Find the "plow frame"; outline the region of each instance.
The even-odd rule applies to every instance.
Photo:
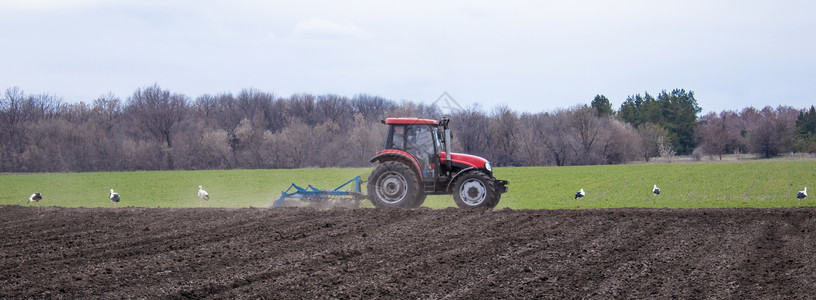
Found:
[[[349,196],[358,201],[364,199],[365,195],[361,191],[360,187],[362,181],[359,175],[331,190],[321,190],[309,184],[304,188],[293,183],[284,191],[279,199],[272,206],[277,207],[281,206],[286,198],[299,198],[301,203],[304,202],[318,203],[327,201],[330,196]],[[353,184],[352,190],[342,190],[351,184]]]

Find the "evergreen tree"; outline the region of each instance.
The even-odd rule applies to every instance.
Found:
[[[816,109],[812,105],[809,110],[800,112],[795,124],[797,132],[796,150],[802,152],[811,152],[816,151]]]
[[[646,123],[656,124],[668,132],[669,141],[678,154],[689,154],[696,146],[694,135],[697,124],[697,115],[701,110],[694,98],[693,92],[680,89],[676,89],[669,93],[663,90],[656,99],[646,92],[644,96],[637,95],[628,97],[619,110],[618,117],[636,127]]]
[[[701,110],[696,101],[692,91],[687,92],[682,89],[675,89],[669,94],[664,90],[658,96],[657,100],[662,111],[663,120],[660,124],[669,131],[670,141],[678,154],[690,154],[696,146],[696,142],[694,136],[697,126],[697,115]]]
[[[618,113],[619,118],[637,127],[645,123],[650,123],[659,124],[662,119],[662,115],[659,105],[653,97],[646,91],[645,96],[637,95],[627,97],[627,100],[623,102]]]
[[[591,101],[591,106],[596,110],[597,116],[602,117],[608,116],[613,114],[612,105],[608,98],[602,95],[596,95],[592,102]]]
[[[810,133],[812,134],[816,133],[816,108],[812,106],[808,111],[804,111],[800,112],[796,122],[796,127],[798,132],[801,137]]]

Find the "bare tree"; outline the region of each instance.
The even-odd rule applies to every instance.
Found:
[[[121,116],[122,109],[120,99],[111,94],[107,94],[96,99],[93,104],[92,112],[94,121],[105,129],[106,133],[110,134],[112,131],[117,119]]]
[[[570,110],[568,127],[569,125],[572,131],[577,135],[579,143],[578,147],[574,147],[576,156],[582,164],[589,164],[596,163],[592,156],[592,148],[600,133],[601,129],[600,125],[601,125],[600,119],[597,115],[597,111],[593,108],[585,105],[583,106],[575,107]]]
[[[453,141],[460,146],[463,152],[468,153],[486,153],[489,145],[489,135],[487,129],[489,125],[489,118],[480,110],[478,106],[472,106],[452,116],[451,128],[454,133]]]
[[[344,158],[348,160],[344,162],[344,166],[355,167],[367,166],[369,160],[374,156],[375,152],[380,150],[385,139],[386,131],[387,127],[377,122],[368,121],[362,113],[355,114],[353,127],[350,130],[350,134],[347,139],[343,139],[345,144],[344,148],[348,155],[342,155],[340,159]]]
[[[494,109],[488,130],[490,138],[490,144],[494,146],[493,151],[486,152],[480,154],[493,159],[497,165],[517,165],[516,153],[517,147],[517,136],[519,128],[519,121],[516,113],[505,106],[498,106]]]
[[[795,139],[795,122],[798,112],[791,108],[781,106],[776,109],[770,107],[766,107],[760,112],[761,118],[758,118],[749,128],[748,136],[752,151],[761,155],[766,158],[770,158],[791,150]]]
[[[176,94],[172,94],[167,90],[163,90],[157,85],[153,85],[136,91],[130,99],[126,109],[140,126],[145,129],[150,133],[159,141],[164,143],[166,147],[172,148],[172,130],[174,125],[182,119],[186,105],[186,98],[182,95]]]
[[[284,168],[297,168],[308,167],[310,163],[309,158],[313,155],[312,151],[316,140],[312,133],[313,127],[299,120],[294,120],[289,123],[290,125],[279,133],[275,133],[272,138],[276,144],[284,145],[278,149],[276,153],[278,157],[280,166]]]
[[[396,104],[393,102],[381,97],[362,94],[354,97],[351,101],[352,108],[355,114],[361,114],[367,122],[376,122],[381,120],[387,112],[392,111],[396,108]]]
[[[308,125],[313,126],[317,125],[320,121],[317,112],[316,97],[309,94],[301,94],[297,95],[292,95],[287,101],[287,115],[300,121]]]
[[[442,113],[440,111],[437,106],[433,105],[418,104],[413,102],[406,101],[402,101],[400,104],[390,111],[385,114],[386,117],[413,117],[431,119],[439,119],[442,117]]]
[[[227,169],[232,168],[231,150],[229,144],[229,137],[226,131],[222,129],[216,129],[216,130],[204,132],[201,138],[202,154],[207,167],[208,168]]]
[[[713,112],[706,115],[702,116],[698,130],[698,134],[701,140],[700,147],[709,155],[718,155],[720,160],[722,160],[722,156],[725,152],[728,141],[727,129],[725,125],[727,123]]]
[[[157,84],[143,89],[137,89],[129,100],[129,104],[125,109],[132,119],[133,122],[141,129],[146,131],[158,142],[166,149],[173,148],[173,139],[172,141],[174,125],[180,121],[184,115],[186,107],[186,99],[183,95],[173,94],[166,90],[162,90]],[[170,169],[174,169],[172,157],[163,151],[160,157],[165,157],[167,163],[166,167]]]
[[[709,155],[717,155],[721,161],[723,156],[721,155],[732,152],[737,148],[741,147],[740,138],[740,130],[738,126],[739,115],[731,111],[724,111],[719,114],[712,113],[702,116],[698,128],[698,136],[701,141],[700,147]]]
[[[5,171],[15,171],[19,170],[18,158],[25,150],[27,142],[27,137],[23,123],[24,118],[22,110],[25,95],[17,86],[6,90],[2,98],[0,98],[0,139],[2,139],[2,143],[0,143],[0,148],[2,155],[0,158],[0,170]]]
[[[547,156],[544,150],[544,142],[542,137],[539,133],[544,125],[543,119],[544,115],[542,114],[525,114],[520,115],[519,122],[519,131],[517,136],[518,152],[524,165],[533,166],[537,166],[545,164],[547,161]]]
[[[659,138],[658,136],[658,149],[660,157],[664,159],[667,162],[671,162],[672,159],[676,154],[675,150],[673,149],[671,144],[664,136],[660,136]]]
[[[351,122],[352,124],[354,114],[353,109],[348,100],[344,97],[333,95],[318,96],[317,105],[317,109],[318,117],[324,121],[331,121],[341,127],[347,127]]]
[[[555,113],[544,118],[543,123],[537,130],[538,137],[541,137],[544,143],[545,149],[554,160],[557,166],[563,166],[568,165],[571,161],[570,152],[570,148],[574,150],[572,141],[574,138],[570,133],[568,127],[564,125],[569,122],[569,113],[565,110],[556,110]]]
[[[641,150],[644,160],[648,162],[651,157],[656,157],[660,156],[660,147],[661,143],[668,133],[665,130],[653,123],[643,123],[636,129],[641,138]]]
[[[6,90],[0,101],[0,145],[0,171],[18,171],[24,168],[23,156],[31,142],[31,126],[43,120],[48,120],[57,116],[60,108],[60,100],[55,97],[47,95],[34,95],[26,96],[21,89],[14,87]]]
[[[598,139],[599,149],[599,156],[603,158],[603,163],[615,164],[624,163],[634,160],[640,156],[639,151],[642,147],[641,145],[642,141],[639,135],[630,125],[610,116],[600,118],[601,128]]]

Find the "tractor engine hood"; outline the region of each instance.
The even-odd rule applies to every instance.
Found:
[[[474,155],[451,152],[451,162],[456,164],[460,164],[476,168],[482,168],[492,172],[492,167],[488,160],[484,158]],[[446,161],[446,152],[439,152],[440,161],[442,162]]]

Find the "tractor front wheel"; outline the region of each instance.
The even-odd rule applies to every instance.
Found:
[[[471,171],[461,175],[456,181],[454,185],[453,196],[454,200],[458,207],[463,208],[476,208],[481,207],[494,208],[498,203],[501,195],[496,191],[493,179],[483,172],[477,171]]]
[[[421,192],[419,183],[416,175],[411,168],[402,163],[395,161],[387,161],[378,165],[372,172],[368,180],[367,187],[369,198],[375,207],[392,207],[413,208],[418,207],[417,202],[418,196]]]

